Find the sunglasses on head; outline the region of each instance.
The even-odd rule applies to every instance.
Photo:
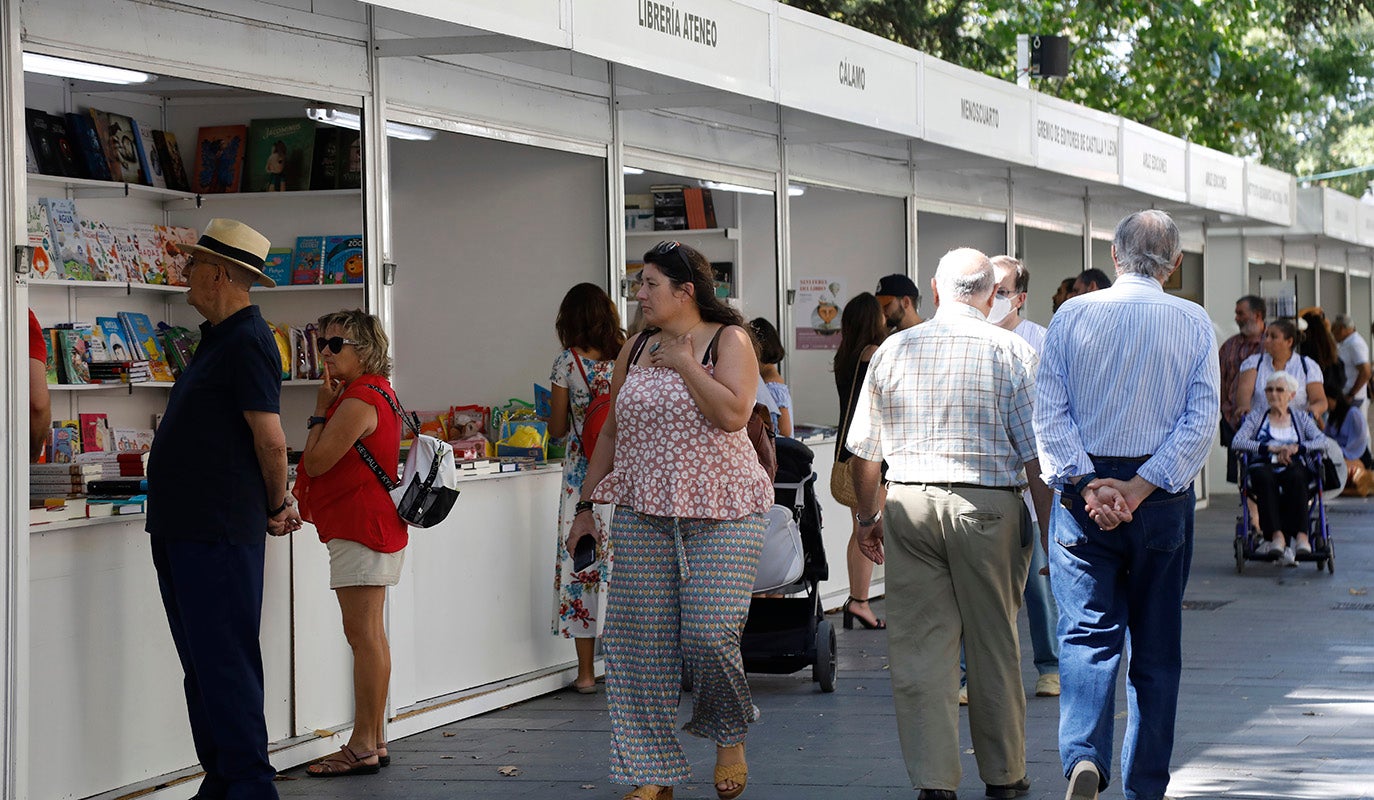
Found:
[[[680,242],[674,241],[661,241],[649,253],[655,256],[666,256],[674,253],[685,271],[680,275],[668,275],[679,282],[690,282],[694,271],[690,261],[683,250]],[[661,267],[666,265],[655,261]]]
[[[330,351],[336,354],[340,353],[345,345],[358,345],[356,341],[339,336],[332,337],[321,337],[317,339],[317,345],[320,351]]]

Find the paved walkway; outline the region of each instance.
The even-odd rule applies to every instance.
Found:
[[[1253,562],[1238,576],[1231,552],[1235,510],[1229,504],[1201,513],[1185,618],[1185,670],[1170,796],[1177,798],[1374,798],[1374,593],[1374,513],[1374,500],[1340,500],[1331,511],[1337,545],[1336,574],[1318,573],[1310,563],[1294,570]],[[391,743],[393,765],[376,776],[329,780],[306,778],[301,769],[290,771],[278,785],[283,798],[588,798],[619,798],[625,790],[606,779],[609,726],[602,697],[561,692]],[[747,800],[914,798],[899,753],[887,664],[886,636],[877,632],[840,630],[840,686],[834,694],[820,694],[807,670],[792,676],[750,676],[755,700],[764,715],[749,734],[751,777]],[[1027,735],[1031,798],[1062,798],[1065,788],[1056,748],[1057,699],[1029,698]],[[710,779],[713,753],[710,743],[683,736],[698,781],[678,790],[677,798],[715,798]],[[963,724],[964,771],[961,798],[984,796]],[[1023,627],[1025,684],[1032,689],[1035,676]],[[1118,748],[1124,716],[1124,688],[1118,691]],[[1104,798],[1123,797],[1115,782]]]

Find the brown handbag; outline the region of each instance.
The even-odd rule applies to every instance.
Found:
[[[766,406],[760,403],[756,403],[746,426],[749,439],[757,454],[759,462],[768,475],[770,481],[775,480],[778,466],[776,453],[775,434],[772,428],[771,416]]]
[[[848,429],[851,424],[858,390],[857,379],[862,360],[855,363],[856,365],[844,419],[845,425],[841,430],[835,446],[835,456],[830,481],[830,491],[836,501],[852,509],[857,508],[858,504],[852,481],[849,462],[838,460],[843,451]]]

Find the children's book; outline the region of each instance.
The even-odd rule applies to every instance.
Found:
[[[132,224],[111,224],[107,226],[114,238],[115,252],[120,280],[125,280],[133,282],[143,280],[136,234]]]
[[[65,118],[59,115],[47,114],[48,126],[52,133],[63,175],[69,177],[84,178],[88,176],[83,159],[80,154],[75,136],[69,129]]]
[[[88,363],[109,361],[110,357],[103,332],[97,325],[87,322],[77,322],[72,324],[72,328],[79,333],[85,343],[86,349],[86,358]]]
[[[325,253],[322,282],[326,284],[362,283],[364,278],[363,238],[360,234],[350,236],[331,236],[326,238],[324,249]]]
[[[160,322],[157,329],[161,344],[167,354],[173,371],[176,376],[180,377],[190,363],[199,340],[197,335],[187,328],[169,326],[164,322]]]
[[[111,180],[123,181],[123,166],[112,142],[110,128],[110,118],[107,113],[96,109],[88,109],[88,114],[106,160]]]
[[[166,263],[169,259],[164,255],[161,244],[161,237],[154,225],[147,223],[131,223],[125,227],[131,236],[135,251],[133,264],[128,267],[129,281],[153,284],[166,284]]]
[[[119,170],[115,175],[116,179],[131,184],[148,184],[141,166],[134,123],[129,117],[112,112],[108,115],[108,140],[110,149],[118,163]]]
[[[249,126],[246,174],[244,181],[244,191],[254,192],[271,191],[301,191],[309,189],[315,139],[315,122],[304,118],[283,119],[253,119]]]
[[[99,281],[126,281],[127,276],[120,262],[116,246],[115,235],[107,224],[100,221],[83,218],[80,221],[82,233],[86,240],[88,261],[91,265],[92,279]]]
[[[135,351],[130,343],[129,335],[119,318],[113,317],[96,317],[96,325],[102,332],[109,359],[118,362],[123,362],[142,359],[141,351]]]
[[[154,381],[174,381],[174,376],[153,325],[147,315],[142,313],[120,311],[117,315],[129,333],[131,344],[140,354],[150,362],[150,367]]]
[[[68,112],[65,116],[76,147],[84,164],[88,177],[99,180],[111,180],[110,166],[90,115]]]
[[[109,449],[110,431],[106,413],[80,413],[78,417],[81,442],[81,452],[103,452]]]
[[[168,285],[183,286],[187,285],[184,275],[184,269],[189,257],[178,248],[176,244],[194,244],[200,239],[196,229],[177,226],[158,226],[158,230],[162,237],[162,248],[167,258],[166,271]]]
[[[72,329],[59,329],[57,338],[59,347],[58,360],[59,371],[64,384],[86,384],[90,382],[89,363],[85,341],[80,332]]]
[[[341,160],[339,150],[341,128],[325,125],[316,127],[313,154],[313,160],[310,176],[310,190],[331,190],[339,188]]]
[[[43,333],[47,345],[46,368],[46,384],[55,386],[61,382],[61,375],[58,365],[58,342],[57,331],[52,328],[44,328]]]
[[[288,285],[291,281],[291,273],[293,254],[292,248],[270,248],[266,257],[263,269],[264,274],[271,278],[279,285]]]
[[[53,429],[52,444],[52,455],[51,462],[56,463],[71,463],[75,455],[81,452],[80,420],[55,420],[52,424]]]
[[[303,236],[297,238],[293,254],[291,284],[295,285],[316,284],[323,283],[323,266],[325,238],[318,236]]]
[[[40,198],[39,203],[45,207],[48,213],[52,245],[51,257],[58,263],[53,267],[61,273],[53,277],[91,280],[86,240],[82,232],[74,200],[58,198]]]
[[[248,130],[245,124],[199,128],[195,150],[194,167],[191,175],[192,191],[203,193],[234,193],[240,190]]]
[[[62,276],[54,268],[56,264],[52,257],[52,236],[48,208],[40,202],[28,203],[26,210],[26,223],[28,239],[27,243],[33,250],[31,261],[31,275],[35,278],[57,278]]]
[[[141,169],[149,184],[159,188],[166,188],[166,182],[162,162],[153,138],[153,132],[152,127],[138,120],[133,120],[135,141]]]
[[[190,181],[183,162],[174,133],[166,131],[153,131],[153,138],[162,165],[167,188],[180,191],[191,191]]]
[[[113,428],[112,433],[115,451],[119,453],[141,453],[150,450],[153,435],[153,431],[149,429]]]

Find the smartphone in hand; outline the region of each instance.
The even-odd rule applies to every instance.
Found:
[[[595,537],[591,535],[584,535],[576,544],[573,556],[573,568],[575,572],[580,572],[591,566],[596,561],[596,544]]]

